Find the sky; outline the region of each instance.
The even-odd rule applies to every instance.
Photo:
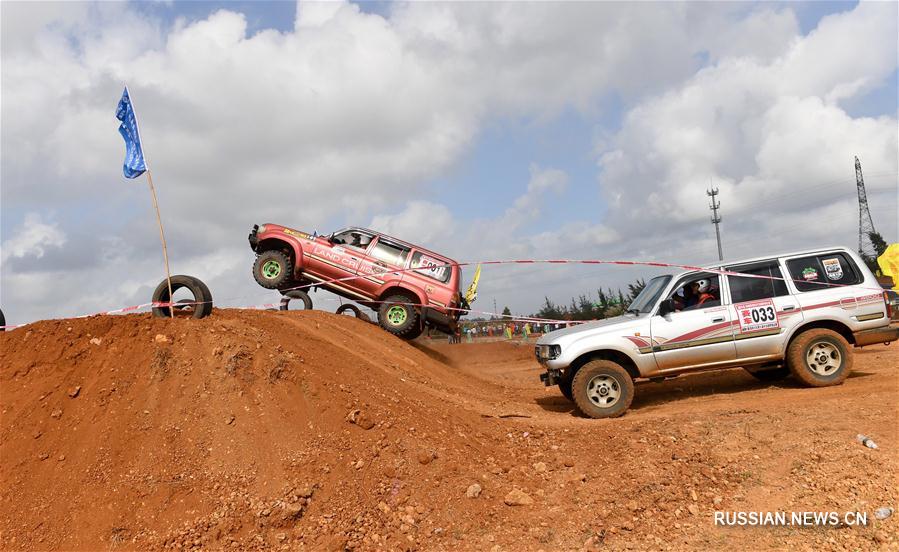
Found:
[[[278,300],[251,279],[252,254],[245,237],[254,223],[274,222],[322,234],[350,225],[369,226],[464,261],[521,258],[617,259],[695,264],[718,259],[706,189],[720,190],[723,251],[729,259],[834,245],[857,246],[858,209],[853,158],[861,159],[874,226],[890,242],[897,242],[899,159],[896,2],[479,3],[329,2],[3,2],[0,6],[0,305],[9,323],[73,316],[147,302],[164,275],[158,231],[145,176],[131,181],[122,176],[124,149],[114,114],[125,83],[135,105],[167,235],[172,273],[197,275],[210,286],[217,306],[249,306]],[[557,303],[660,273],[659,269],[550,265],[484,267],[476,310],[534,313],[547,297]],[[320,292],[312,297],[323,310],[337,307],[334,298]]]

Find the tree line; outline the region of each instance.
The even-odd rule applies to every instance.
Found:
[[[591,293],[581,294],[576,298],[572,297],[569,305],[556,304],[546,296],[542,308],[532,317],[561,320],[594,320],[617,316],[624,313],[627,307],[645,287],[645,280],[638,279],[628,285],[626,294],[620,288],[614,292],[610,287],[605,290],[601,288],[596,291],[596,301]]]

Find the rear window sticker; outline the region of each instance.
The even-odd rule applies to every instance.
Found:
[[[827,278],[831,280],[838,280],[842,279],[844,274],[839,258],[830,258],[828,259],[823,259],[822,262]]]
[[[814,281],[818,280],[818,273],[816,269],[811,267],[809,267],[802,270],[802,276],[804,280],[809,281]]]

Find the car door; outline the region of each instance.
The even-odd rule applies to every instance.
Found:
[[[349,229],[333,234],[326,245],[316,243],[307,260],[314,275],[306,273],[314,280],[323,281],[339,280],[326,285],[337,293],[354,298],[366,298],[359,278],[356,277],[361,261],[374,238],[372,233],[358,229]]]
[[[676,283],[668,298],[677,301],[676,295],[681,294],[693,282],[700,280],[708,280],[712,291],[717,293],[717,298],[686,307],[663,316],[659,315],[657,309],[650,321],[650,327],[654,356],[659,371],[675,370],[685,368],[730,363],[737,359],[731,324],[732,317],[729,308],[722,304],[720,281],[719,275],[704,273],[694,273],[683,277]]]
[[[786,265],[791,281],[791,286],[795,291],[797,299],[806,319],[838,317],[855,314],[858,307],[859,290],[852,286],[864,280],[852,261],[845,253],[838,251],[786,259]]]
[[[402,270],[405,266],[410,250],[407,246],[402,245],[382,236],[378,236],[375,242],[365,255],[360,258],[358,275],[360,276],[358,283],[360,289],[370,297],[376,299],[377,292],[387,282],[401,282],[404,276],[404,272],[393,272],[393,270]]]
[[[747,274],[746,277],[727,275],[729,292],[731,300],[731,315],[736,322],[734,328],[737,357],[741,360],[761,360],[767,358],[777,358],[782,354],[784,334],[789,335],[793,329],[802,323],[803,315],[796,297],[790,293],[783,277],[783,269],[776,259],[743,265],[726,266],[727,271]]]

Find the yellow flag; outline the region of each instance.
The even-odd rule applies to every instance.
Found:
[[[481,265],[479,264],[476,269],[474,277],[465,294],[465,299],[469,305],[475,301],[477,297],[477,288],[480,276],[481,270]]]
[[[899,243],[895,243],[889,245],[882,255],[877,258],[877,262],[883,274],[892,278],[894,283],[893,289],[899,291]]]

